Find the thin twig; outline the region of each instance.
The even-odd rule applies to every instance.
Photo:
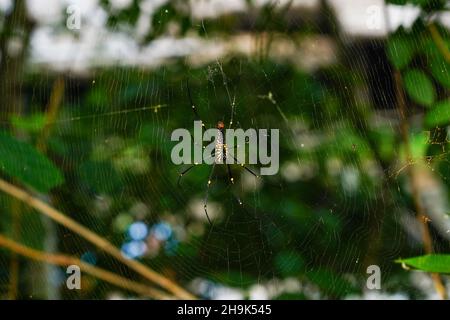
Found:
[[[98,235],[69,217],[24,190],[9,183],[0,178],[0,189],[9,195],[22,201],[53,220],[82,237],[110,255],[123,263],[152,282],[167,290],[180,299],[196,299],[193,295],[171,280],[153,270],[136,260],[129,259],[122,255],[121,251],[106,239]]]
[[[425,212],[425,209],[420,199],[420,193],[418,185],[418,176],[414,166],[407,166],[407,171],[410,181],[412,196],[416,212],[416,218],[421,226],[422,228],[422,240],[424,245],[424,249],[427,254],[433,253],[433,247],[432,238],[428,226],[428,222],[429,220]],[[399,114],[401,122],[401,130],[402,138],[405,148],[406,157],[408,163],[412,163],[412,155],[409,137],[409,127],[406,104],[402,83],[401,75],[399,71],[395,71],[395,80],[397,104]],[[446,289],[442,281],[441,276],[437,273],[431,273],[431,274],[436,290],[442,299],[447,299]]]
[[[141,295],[155,299],[166,299],[170,298],[168,295],[161,291],[141,284],[118,275],[114,273],[92,265],[82,261],[72,256],[56,254],[51,254],[43,252],[27,247],[16,242],[1,235],[0,236],[0,246],[1,246],[10,250],[14,253],[34,260],[60,266],[66,267],[72,265],[79,266],[80,270],[102,280],[117,286],[126,290],[134,292]]]
[[[37,149],[46,154],[47,146],[47,141],[57,117],[64,97],[64,93],[65,83],[63,77],[58,77],[55,81],[52,89],[49,101],[47,108],[46,117],[44,126],[38,138],[37,143]]]
[[[14,300],[18,297],[19,277],[19,260],[17,254],[13,253],[11,256],[10,265],[10,271],[8,297],[9,300]],[[12,199],[10,204],[11,208],[12,220],[12,233],[13,239],[20,239],[21,223],[21,207],[22,203],[16,199]]]

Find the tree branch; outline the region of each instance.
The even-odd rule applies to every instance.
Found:
[[[7,238],[0,234],[0,246],[1,246],[10,250],[14,253],[34,260],[60,266],[66,267],[72,265],[79,266],[82,271],[102,280],[122,288],[126,290],[131,291],[144,296],[156,299],[169,299],[168,295],[161,291],[141,284],[118,275],[114,273],[94,266],[84,262],[72,256],[46,253],[27,247]]]
[[[444,58],[446,62],[450,63],[450,52],[446,45],[435,24],[433,23],[432,23],[428,25],[428,28],[433,40],[437,47],[440,52]]]
[[[418,177],[414,166],[408,165],[407,167],[409,176],[413,200],[416,211],[416,218],[421,226],[422,228],[422,240],[424,245],[424,249],[427,254],[431,254],[433,251],[433,247],[432,238],[428,226],[428,222],[429,220],[425,212],[425,209],[420,199],[420,193],[418,185]],[[413,160],[412,155],[409,137],[409,127],[406,104],[402,83],[401,75],[399,71],[395,71],[394,77],[395,79],[397,106],[401,122],[401,130],[402,138],[405,148],[407,163],[412,163]],[[447,299],[446,289],[443,283],[440,275],[436,273],[432,273],[431,276],[433,280],[436,290],[442,299]]]
[[[13,197],[20,200],[70,230],[82,237],[135,271],[150,281],[167,290],[180,299],[196,299],[193,295],[171,280],[151,269],[138,261],[129,259],[123,256],[120,250],[104,238],[98,235],[64,214],[24,190],[9,183],[0,178],[0,190]]]

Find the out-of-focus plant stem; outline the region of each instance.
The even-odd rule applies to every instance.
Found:
[[[126,258],[119,249],[107,240],[77,222],[24,190],[9,183],[4,180],[0,179],[0,190],[13,197],[21,201],[75,233],[93,244],[144,277],[148,280],[172,293],[175,297],[182,299],[196,299],[193,295],[168,278],[151,269],[138,261]]]
[[[19,273],[19,256],[14,252],[11,256],[9,271],[9,282],[8,299],[13,300],[17,299],[18,295]],[[20,235],[21,229],[20,225],[21,207],[21,203],[15,199],[11,199],[10,205],[12,217],[12,235],[13,239],[20,239]]]
[[[428,29],[431,35],[433,40],[437,47],[439,51],[442,55],[446,62],[450,63],[450,52],[448,48],[434,23],[432,23],[428,25]]]
[[[420,193],[418,185],[418,178],[416,170],[413,165],[408,165],[413,162],[409,135],[409,124],[407,114],[406,102],[403,89],[401,73],[399,71],[395,71],[394,75],[396,92],[397,104],[398,111],[400,118],[401,134],[406,156],[406,160],[408,164],[407,171],[409,177],[412,196],[413,201],[416,212],[416,217],[422,229],[422,238],[424,249],[427,254],[433,253],[433,244],[432,239],[428,225],[428,218],[420,198]],[[447,299],[446,289],[443,283],[440,275],[436,273],[432,273],[431,275],[437,292],[442,299]]]
[[[60,109],[64,96],[65,83],[63,77],[59,75],[54,82],[51,92],[48,104],[46,108],[46,114],[44,126],[41,131],[36,143],[36,146],[38,150],[45,154],[47,153],[47,142]],[[58,250],[58,234],[56,225],[52,220],[41,217],[43,223],[46,227],[45,252],[53,252]],[[47,297],[53,299],[58,299],[59,292],[58,288],[52,285],[52,281],[45,282]],[[45,270],[46,278],[54,277],[55,271],[54,266],[46,265]],[[54,204],[55,196],[51,194],[51,200]]]
[[[136,293],[140,295],[156,299],[167,299],[171,297],[159,290],[141,284],[118,275],[112,272],[99,268],[68,255],[52,254],[43,252],[27,247],[16,242],[1,235],[0,236],[0,246],[9,249],[14,253],[37,261],[65,267],[72,265],[80,266],[80,270],[102,280],[122,288]]]
[[[48,105],[46,109],[46,115],[45,124],[41,132],[36,145],[38,150],[46,154],[47,148],[47,141],[51,133],[53,125],[56,121],[57,116],[64,96],[64,92],[65,84],[62,75],[55,80],[51,93],[50,98]]]

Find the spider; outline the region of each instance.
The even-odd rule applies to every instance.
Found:
[[[212,156],[214,159],[207,183],[204,200],[203,201],[203,208],[208,221],[212,226],[212,222],[207,211],[210,188],[216,165],[221,164],[226,165],[227,169],[228,181],[232,187],[234,184],[234,178],[232,173],[231,166],[228,160],[231,156],[234,162],[251,174],[256,178],[260,178],[260,175],[257,174],[243,163],[240,163],[234,155],[228,151],[228,149],[225,137],[225,123],[219,120],[217,123],[215,128],[220,131],[215,141],[215,147]],[[190,89],[189,83],[186,84],[190,105],[196,119],[200,121],[203,128],[205,128],[205,124],[199,115],[197,108],[193,101]],[[191,165],[179,173],[177,185],[180,187],[180,182],[183,176],[189,172],[193,168],[198,164],[196,163]],[[231,114],[229,124],[229,129],[233,125],[233,121],[235,109],[235,101],[230,99],[231,107]],[[233,194],[233,196],[238,200],[239,205],[243,206],[243,203],[240,198]]]

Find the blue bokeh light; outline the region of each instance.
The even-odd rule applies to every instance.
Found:
[[[153,236],[160,241],[165,241],[169,239],[171,237],[172,233],[172,228],[169,223],[161,222],[159,223],[158,223],[153,226],[151,231]]]
[[[129,226],[128,230],[128,234],[131,239],[136,241],[143,240],[147,237],[148,233],[148,228],[146,224],[142,222],[134,222]]]
[[[122,254],[131,259],[138,258],[142,256],[146,253],[147,249],[147,245],[142,241],[133,241],[123,244],[122,248]]]

